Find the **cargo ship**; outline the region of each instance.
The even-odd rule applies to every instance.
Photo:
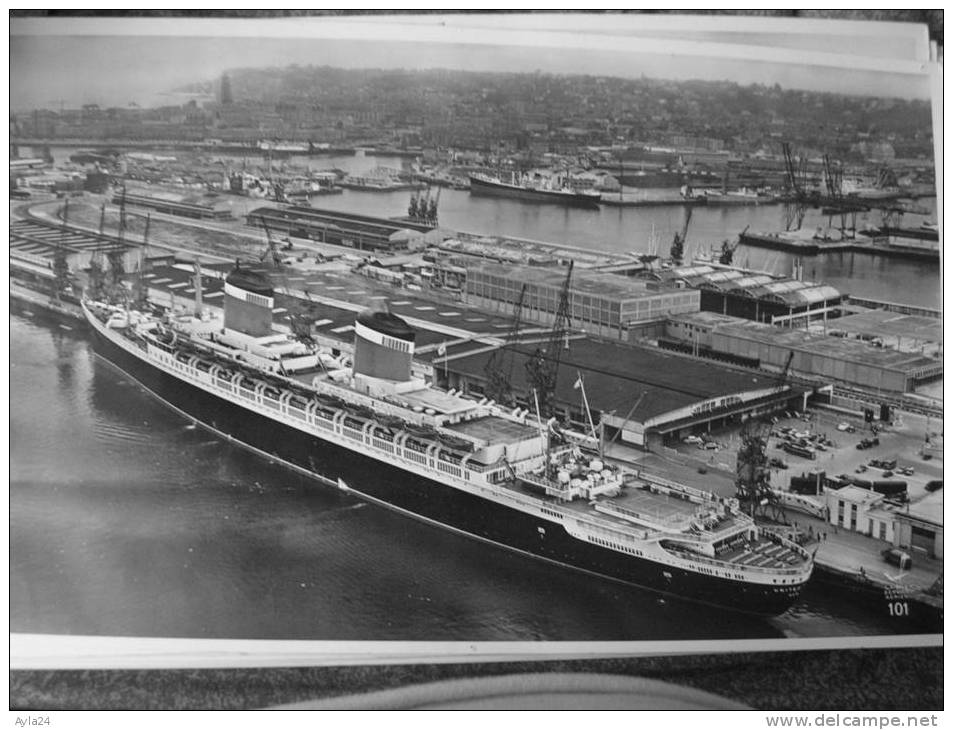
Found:
[[[565,185],[555,183],[548,179],[528,176],[516,177],[510,182],[506,182],[497,177],[474,173],[469,176],[470,190],[471,194],[514,198],[529,201],[583,207],[598,207],[602,196],[600,192],[593,190],[577,190]]]
[[[276,332],[272,327],[274,289],[266,275],[237,265],[226,278],[222,311],[203,308],[199,286],[194,310],[184,314],[83,298],[82,307],[95,337],[97,353],[176,411],[217,434],[326,485],[413,518],[534,557],[679,598],[758,615],[780,615],[795,602],[813,570],[813,556],[798,545],[758,527],[736,501],[612,464],[538,415],[436,388],[426,380],[427,369],[414,360],[416,333],[404,320],[386,311],[365,310],[355,317],[352,342],[332,341],[333,347]]]

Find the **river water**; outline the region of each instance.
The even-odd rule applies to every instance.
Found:
[[[630,207],[604,206],[591,210],[472,195],[468,192],[441,188],[439,202],[439,225],[454,230],[531,239],[619,253],[655,253],[666,257],[675,232],[683,229],[687,209],[680,206]],[[941,310],[942,300],[939,264],[855,253],[833,253],[803,258],[803,278],[832,285],[845,294]],[[782,205],[695,208],[687,233],[686,255],[707,254],[726,240],[736,241],[739,233],[749,226],[752,231],[782,231]],[[313,198],[312,207],[384,217],[406,216],[411,192],[367,192],[346,190],[341,194]],[[293,157],[286,161],[275,161],[273,172],[338,169],[359,175],[378,167],[398,169],[409,164],[407,159],[362,154],[350,156]],[[735,264],[790,276],[796,257],[792,254],[741,245],[735,252]],[[903,224],[914,228],[926,221],[937,223],[937,198],[925,198],[916,203],[931,211],[927,216],[909,214]],[[237,169],[244,165],[270,175],[268,165],[260,158],[217,156]],[[808,210],[803,226],[810,231],[829,223],[819,210]],[[857,226],[882,223],[878,212],[857,215]],[[66,161],[76,149],[52,148],[56,162]]]
[[[666,257],[675,232],[683,229],[687,210],[680,206],[628,207],[603,206],[592,210],[482,196],[446,188],[439,191],[439,225],[455,230],[531,239],[618,253],[656,253]],[[854,253],[834,253],[802,258],[804,278],[829,284],[841,291],[859,297],[939,309],[942,301],[939,264]],[[734,241],[747,226],[753,231],[783,231],[783,207],[779,205],[699,207],[693,211],[687,234],[686,255],[707,254],[726,240]],[[343,194],[313,198],[311,206],[383,217],[406,216],[411,192],[382,193],[347,190]],[[339,168],[358,175],[376,167],[399,168],[407,162],[396,157],[357,156],[292,159],[293,164],[315,168]],[[789,253],[742,245],[735,251],[735,264],[790,276],[797,257]],[[930,210],[928,216],[908,214],[903,224],[914,228],[925,222],[937,222],[936,198],[926,198],[916,204]],[[828,226],[828,219],[818,210],[808,210],[803,225],[809,231]],[[881,225],[880,214],[875,211],[857,216],[858,229],[868,224]]]
[[[11,318],[10,407],[10,627],[13,632],[216,638],[426,640],[616,640],[813,637],[892,633],[899,630],[877,611],[831,597],[826,590],[810,587],[794,610],[775,620],[754,619],[684,603],[543,563],[419,523],[292,474],[191,425],[95,356],[83,325],[61,323],[18,307]]]

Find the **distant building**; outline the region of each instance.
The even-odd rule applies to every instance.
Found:
[[[903,352],[875,346],[862,340],[842,338],[798,329],[784,328],[710,312],[669,317],[664,336],[692,347],[707,357],[722,355],[731,356],[732,361],[747,360],[752,366],[779,371],[785,367],[791,354],[790,369],[792,374],[819,378],[852,386],[894,394],[913,391],[916,386],[942,377],[943,362],[914,353]]]
[[[231,105],[233,102],[233,98],[230,80],[227,74],[223,74],[221,82],[221,105]]]
[[[569,289],[569,316],[573,326],[580,327],[593,334],[626,340],[634,324],[662,320],[671,315],[699,312],[700,293],[696,290],[672,288],[653,282],[630,279],[613,274],[576,269],[572,276]],[[482,263],[468,266],[465,301],[472,306],[511,313],[524,285],[526,286],[522,316],[524,320],[549,324],[554,321],[567,271],[561,267],[520,266]]]

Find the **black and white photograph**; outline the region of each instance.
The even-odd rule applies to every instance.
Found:
[[[763,711],[942,711],[943,571],[942,10],[800,16],[604,12],[298,11],[10,12],[9,472],[10,712],[16,718],[62,710],[424,709],[753,709]]]

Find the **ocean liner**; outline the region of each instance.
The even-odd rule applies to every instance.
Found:
[[[237,265],[226,278],[222,311],[203,308],[198,286],[194,312],[141,311],[126,305],[83,299],[83,309],[95,335],[97,352],[171,407],[221,435],[317,480],[412,517],[533,556],[667,594],[749,613],[778,616],[793,604],[812,572],[813,557],[799,546],[758,526],[738,508],[737,501],[610,464],[533,414],[431,387],[414,364],[415,331],[403,320],[390,312],[366,310],[355,317],[352,342],[329,349],[273,330],[274,289],[267,276]]]
[[[471,194],[508,197],[537,202],[546,202],[581,207],[598,207],[601,200],[601,193],[594,190],[577,190],[567,186],[553,182],[552,179],[527,176],[516,178],[510,183],[499,178],[481,174],[471,174],[469,178]]]

